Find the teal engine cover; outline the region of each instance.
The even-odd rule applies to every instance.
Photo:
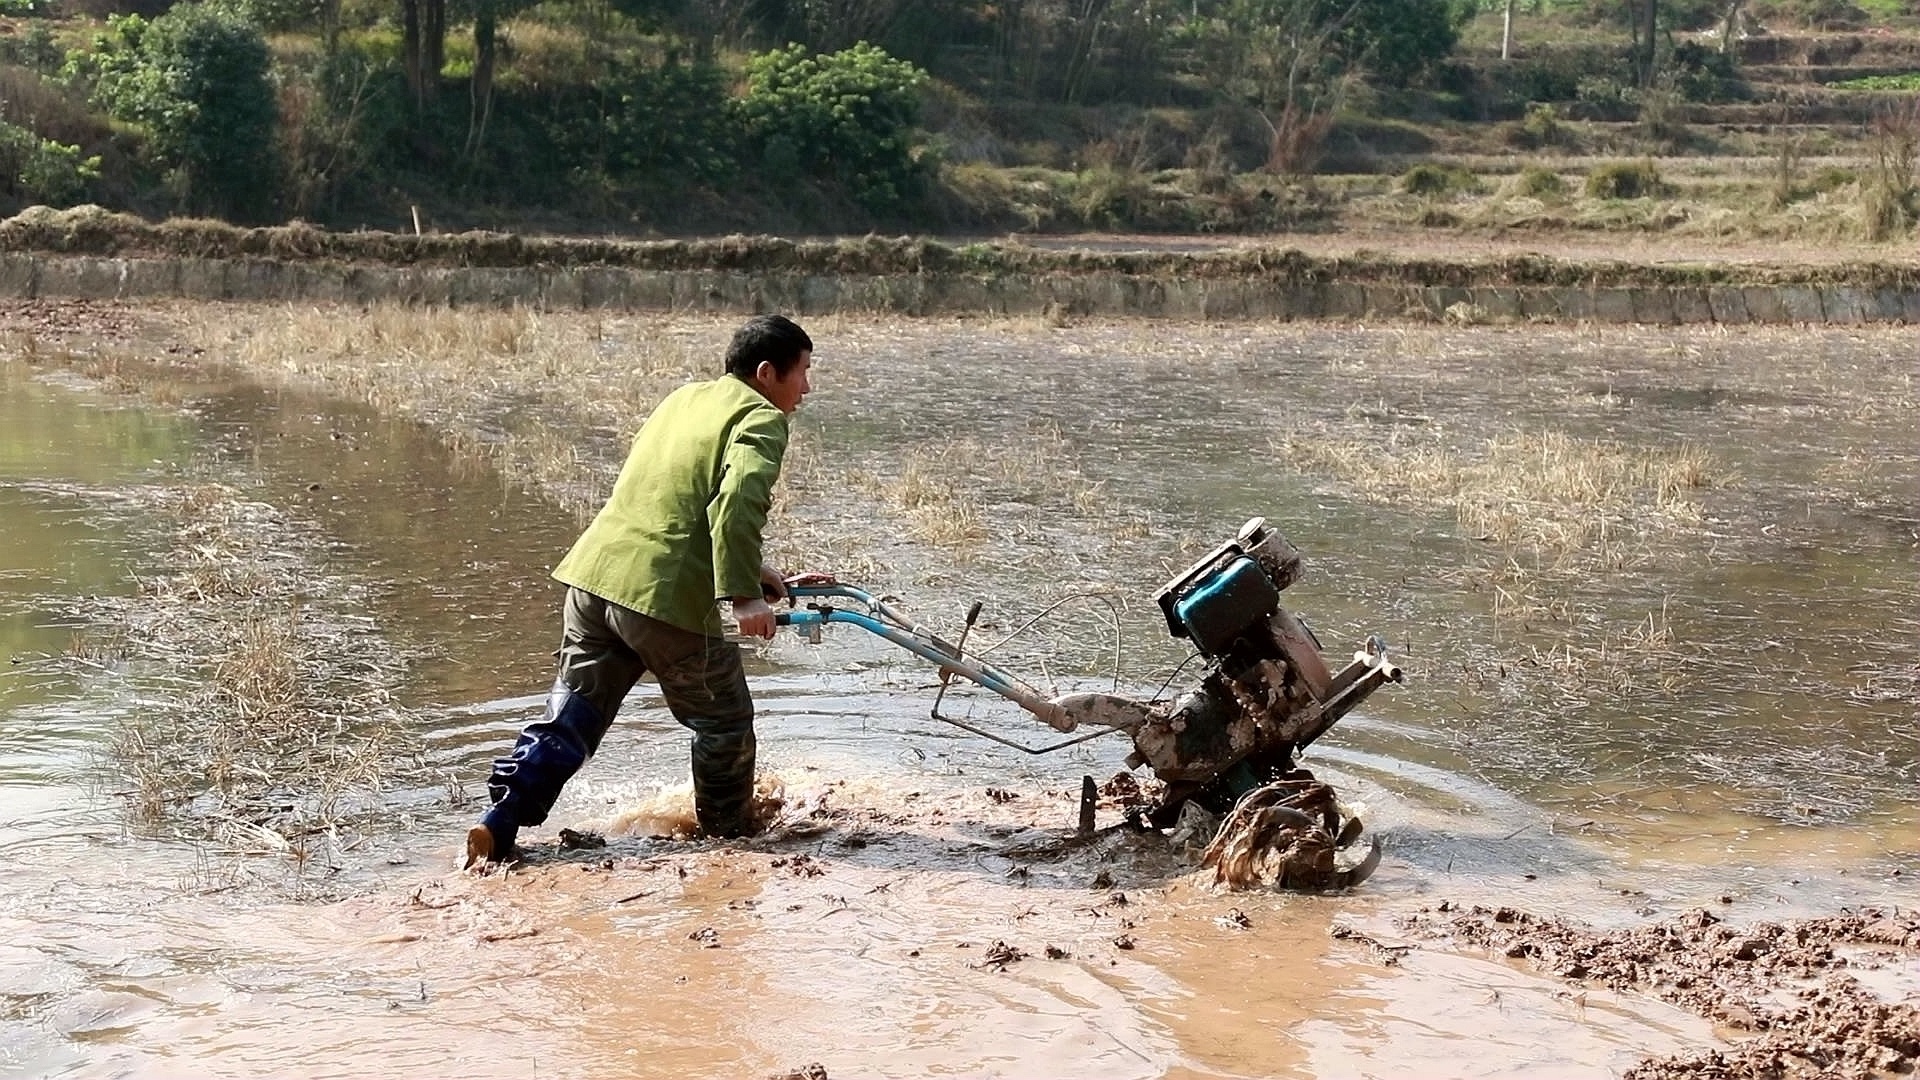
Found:
[[[1225,653],[1247,628],[1272,614],[1279,604],[1279,590],[1252,558],[1242,555],[1229,560],[1182,592],[1172,605],[1172,613],[1190,638],[1204,655],[1215,656]]]

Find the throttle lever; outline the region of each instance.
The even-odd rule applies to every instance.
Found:
[[[963,653],[965,644],[983,609],[983,600],[974,600],[967,613],[962,630],[952,651],[955,659],[959,659]],[[932,714],[938,717],[940,705],[955,673],[952,668],[944,666],[940,670],[941,686],[932,709]]]

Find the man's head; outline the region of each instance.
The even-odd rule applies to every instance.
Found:
[[[733,336],[726,355],[726,371],[751,385],[783,412],[792,413],[810,390],[809,373],[813,344],[804,329],[782,315],[765,315],[753,318],[739,328]]]

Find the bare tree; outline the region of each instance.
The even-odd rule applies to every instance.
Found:
[[[1629,13],[1633,24],[1632,33],[1639,86],[1650,87],[1657,73],[1656,40],[1659,5],[1659,0],[1629,0]]]
[[[1651,84],[1657,68],[1656,49],[1656,40],[1659,12],[1659,0],[1646,0],[1645,35],[1643,46],[1648,72],[1648,83]]]
[[[1074,103],[1083,92],[1094,61],[1104,23],[1113,4],[1111,0],[1075,0],[1070,5],[1068,24],[1070,36],[1063,92],[1067,103]]]
[[[1359,10],[1360,0],[1330,6],[1310,0],[1236,0],[1226,6],[1226,17],[1215,26],[1209,68],[1220,90],[1251,105],[1270,133],[1267,170],[1284,176],[1309,174],[1316,165],[1336,113],[1355,77],[1351,61],[1334,44]]]
[[[446,0],[420,0],[422,7],[422,39],[421,62],[424,77],[422,87],[426,98],[430,100],[437,95],[440,76],[445,64],[446,18]]]
[[[402,0],[402,64],[410,95],[418,108],[422,107],[436,96],[440,73],[444,65],[446,0]]]
[[[902,0],[785,0],[784,4],[768,5],[783,12],[787,32],[803,39],[805,43],[817,52],[836,52],[862,41],[878,43],[901,15]]]
[[[496,55],[498,8],[495,0],[475,0],[473,32],[475,45],[475,61],[470,82],[470,115],[465,150],[470,156],[478,156],[484,143],[485,131],[491,116]]]
[[[1732,56],[1734,48],[1734,42],[1739,29],[1740,15],[1746,0],[1730,0],[1722,24],[1721,51]]]
[[[421,29],[420,0],[402,0],[402,65],[410,96],[417,105],[422,101]]]

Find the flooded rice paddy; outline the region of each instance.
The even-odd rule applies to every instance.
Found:
[[[645,683],[517,869],[480,878],[451,871],[455,839],[479,806],[486,763],[541,706],[559,598],[547,579],[654,396],[715,364],[733,319],[43,306],[8,310],[0,391],[0,842],[0,1073],[34,1075],[778,1076],[816,1064],[829,1076],[1614,1076],[1644,1059],[1712,1048],[1731,1032],[1650,997],[1581,988],[1480,951],[1398,946],[1393,920],[1443,902],[1511,905],[1608,928],[1710,907],[1732,921],[1910,902],[1920,865],[1920,424],[1913,331],[1711,331],[814,320],[817,386],[798,419],[774,547],[791,569],[823,568],[891,593],[941,630],[981,598],[988,641],[1014,633],[998,659],[1046,684],[1152,694],[1196,677],[1157,621],[1152,588],[1252,515],[1266,515],[1307,555],[1309,576],[1285,595],[1336,656],[1378,631],[1403,654],[1410,682],[1381,692],[1312,749],[1307,763],[1365,810],[1387,856],[1373,880],[1348,896],[1215,895],[1159,837],[1071,838],[1079,777],[1119,772],[1127,747],[1111,739],[1031,758],[928,719],[934,679],[916,660],[841,627],[818,647],[785,637],[753,660],[763,771],[785,804],[773,835],[735,846],[651,838],[686,819],[684,739]],[[1045,730],[991,700],[958,703],[974,721],[1036,743]],[[559,849],[559,825],[608,833],[606,848]],[[1913,998],[1912,957],[1888,993]]]

